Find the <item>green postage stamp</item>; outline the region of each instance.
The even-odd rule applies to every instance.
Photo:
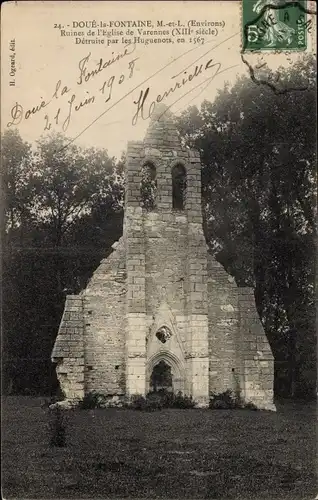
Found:
[[[307,27],[306,0],[291,1],[283,0],[242,0],[242,27],[243,51],[266,51],[270,50],[289,51],[304,51],[307,47]]]

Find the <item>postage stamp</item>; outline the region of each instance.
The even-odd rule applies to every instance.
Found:
[[[307,49],[307,23],[306,0],[293,1],[279,0],[242,0],[242,9],[243,51],[271,51],[275,50],[284,51],[303,51]]]

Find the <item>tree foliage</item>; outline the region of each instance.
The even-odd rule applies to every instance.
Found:
[[[100,261],[110,250],[111,244],[121,236],[123,193],[123,169],[124,157],[119,161],[109,157],[105,149],[89,148],[85,149],[75,145],[66,148],[67,139],[60,134],[41,138],[33,148],[22,139],[17,131],[4,131],[2,138],[2,168],[5,198],[5,215],[3,257],[3,323],[5,334],[3,341],[5,371],[7,378],[14,381],[12,390],[19,391],[26,387],[33,387],[41,391],[47,390],[52,372],[50,354],[63,310],[66,293],[79,293]]]
[[[25,220],[31,221],[31,210],[33,194],[33,187],[29,181],[32,175],[32,164],[31,160],[32,154],[31,149],[31,145],[22,140],[17,130],[10,129],[5,132],[2,138],[1,145],[2,169],[1,173],[4,196],[5,204],[5,229],[14,228],[21,224]]]
[[[281,68],[276,76],[278,93],[264,83],[258,85],[247,76],[240,77],[231,88],[227,83],[219,93],[213,103],[207,101],[203,103],[200,110],[193,106],[183,113],[178,123],[180,132],[186,144],[200,150],[203,166],[203,196],[207,237],[211,249],[240,285],[254,286],[257,305],[277,361],[288,360],[290,386],[288,390],[291,394],[315,391],[315,379],[314,273],[315,203],[316,196],[315,181],[316,143],[315,116],[316,93],[315,88],[315,60],[310,57],[305,57],[288,70]],[[289,88],[300,88],[304,90],[283,91]],[[273,75],[267,70],[267,78],[273,80]]]

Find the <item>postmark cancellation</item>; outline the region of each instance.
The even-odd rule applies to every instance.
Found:
[[[312,28],[312,20],[310,14],[313,14],[309,8],[310,3],[305,0],[294,1],[276,0],[242,0],[242,46],[243,52],[260,51],[306,51]]]

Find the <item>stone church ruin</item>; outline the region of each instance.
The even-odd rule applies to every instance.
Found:
[[[171,113],[158,106],[152,118],[144,140],[128,142],[126,169],[125,204],[123,235],[113,246],[113,251],[107,259],[102,260],[85,289],[79,295],[67,295],[63,316],[52,353],[52,361],[56,363],[58,379],[67,399],[83,398],[85,394],[95,391],[110,397],[121,397],[147,393],[162,388],[192,396],[199,406],[207,406],[211,392],[219,393],[229,389],[239,393],[243,401],[252,403],[261,408],[273,409],[273,356],[255,306],[253,289],[238,287],[220,264],[209,254],[203,231],[201,205],[201,168],[199,152],[182,147]]]

